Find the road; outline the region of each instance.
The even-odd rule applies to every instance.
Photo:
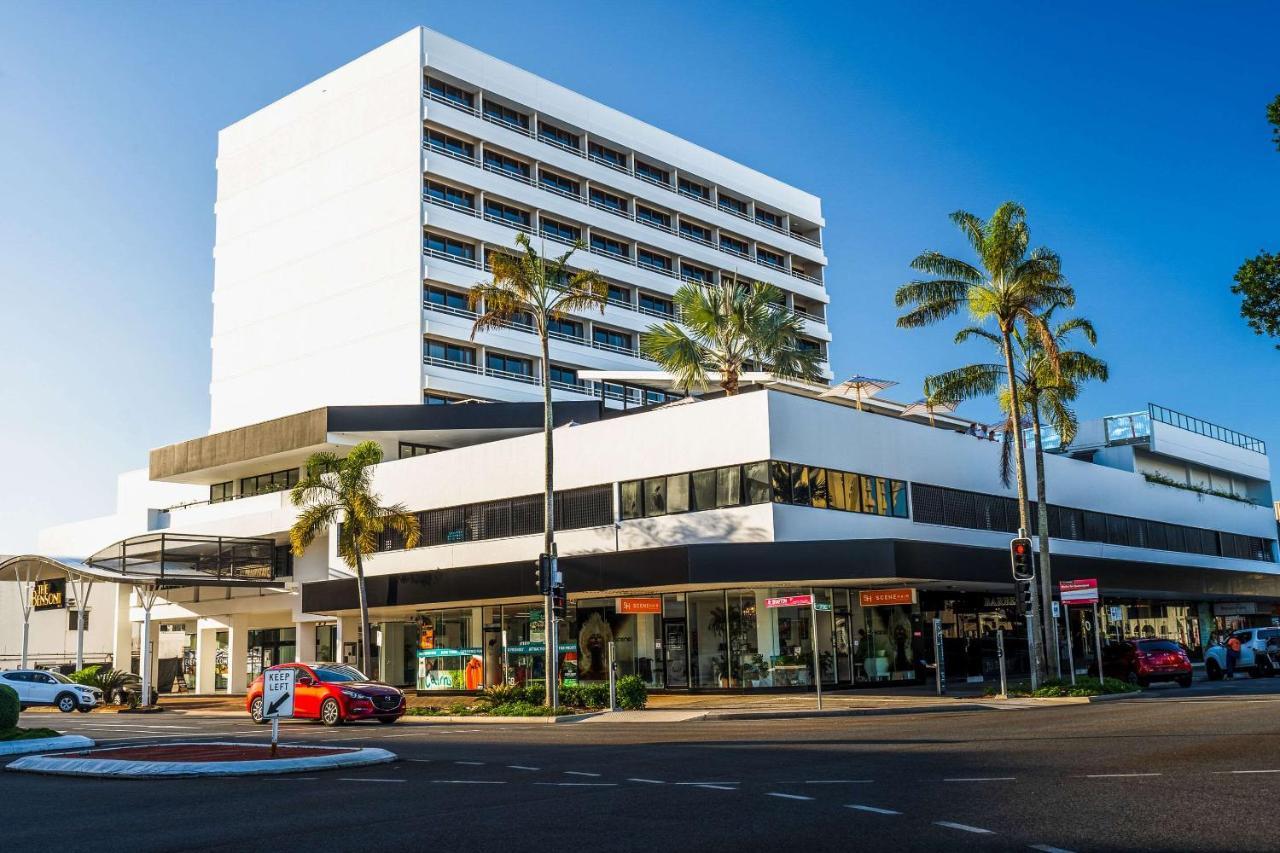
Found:
[[[383,746],[401,756],[395,764],[296,776],[154,781],[87,780],[0,772],[0,834],[9,850],[63,849],[79,831],[109,850],[435,849],[452,851],[585,850],[833,850],[1275,850],[1280,837],[1273,803],[1280,799],[1280,682],[1244,682],[1189,691],[1156,690],[1140,697],[1092,705],[1008,710],[940,711],[863,717],[674,723],[493,726],[450,724],[351,725],[332,729],[298,721],[282,725],[282,741]],[[235,717],[94,715],[56,716],[59,727],[92,736],[102,744],[176,740],[261,741],[267,731]],[[48,724],[48,715],[26,714],[25,725]]]

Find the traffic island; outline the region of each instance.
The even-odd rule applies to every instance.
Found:
[[[273,758],[271,745],[213,742],[209,743],[175,743],[119,747],[23,757],[8,765],[7,770],[57,775],[109,778],[174,778],[204,776],[269,775],[365,766],[396,761],[396,756],[387,750],[376,748],[349,748],[284,745],[278,747]]]
[[[69,749],[81,749],[95,745],[94,740],[78,735],[61,735],[50,730],[46,736],[24,736],[31,734],[41,735],[41,731],[18,730],[24,737],[0,738],[0,757]]]

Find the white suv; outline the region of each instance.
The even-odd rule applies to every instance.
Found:
[[[34,705],[53,705],[65,714],[77,710],[87,713],[103,702],[102,692],[99,688],[76,684],[59,673],[30,669],[26,670],[13,670],[0,672],[0,683],[16,690],[21,709]]]

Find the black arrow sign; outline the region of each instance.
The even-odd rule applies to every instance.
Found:
[[[290,699],[289,693],[285,693],[269,706],[267,713],[267,716],[275,715],[283,704]]]

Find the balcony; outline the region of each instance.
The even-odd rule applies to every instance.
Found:
[[[424,245],[423,252],[426,256],[456,263],[475,269],[481,269],[480,263],[474,259],[440,250]]]

